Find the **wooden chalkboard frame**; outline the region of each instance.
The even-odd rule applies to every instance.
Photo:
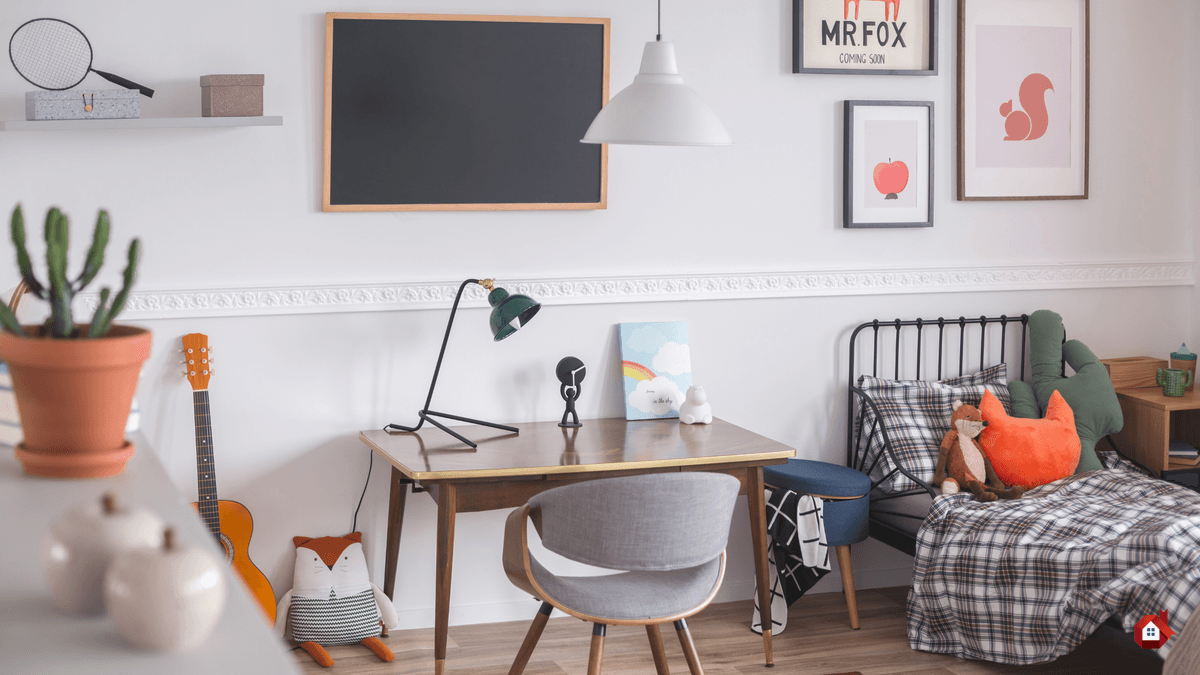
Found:
[[[562,23],[566,24],[579,23],[603,25],[603,81],[602,104],[607,105],[609,98],[611,20],[606,18],[521,16],[412,14],[400,13],[355,13],[331,12],[326,14],[325,40],[324,127],[323,212],[414,211],[461,210],[493,211],[522,210],[594,210],[607,208],[608,144],[601,145],[600,198],[598,202],[569,203],[517,203],[395,204],[331,204],[331,165],[332,153],[331,140],[333,73],[333,29],[335,20],[352,19],[423,21]]]

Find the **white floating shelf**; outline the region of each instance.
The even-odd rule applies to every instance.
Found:
[[[46,131],[69,130],[118,129],[154,129],[158,128],[276,126],[283,126],[283,116],[258,116],[256,117],[206,117],[172,118],[104,119],[78,120],[56,120],[34,121],[18,120],[0,121],[0,131]]]

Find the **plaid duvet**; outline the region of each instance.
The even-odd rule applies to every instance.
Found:
[[[1104,464],[1114,468],[1077,475],[1032,490],[1019,500],[979,503],[969,493],[937,497],[917,537],[914,577],[908,600],[908,632],[911,648],[1009,664],[1029,664],[1050,661],[1072,650],[1110,616],[1118,616],[1127,632],[1144,615],[1168,610],[1170,627],[1178,633],[1200,601],[1200,493],[1144,475],[1107,456]],[[1178,639],[1174,638],[1158,651],[1164,659]]]

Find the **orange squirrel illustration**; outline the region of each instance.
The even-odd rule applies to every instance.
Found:
[[[1044,97],[1047,90],[1054,91],[1052,83],[1045,75],[1034,73],[1025,78],[1019,89],[1019,99],[1023,110],[1013,110],[1013,104],[1011,99],[1000,106],[1000,113],[1005,119],[1006,141],[1036,140],[1042,137],[1048,129],[1049,119]]]
[[[873,0],[883,2],[885,7],[885,20],[893,20],[898,19],[899,0]],[[859,19],[859,11],[862,0],[844,0],[844,19],[848,19],[848,8],[850,3],[854,1],[855,7],[855,20]],[[889,18],[889,6],[891,9],[891,15]]]

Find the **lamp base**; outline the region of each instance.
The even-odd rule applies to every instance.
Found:
[[[410,433],[418,431],[426,421],[449,434],[472,448],[477,448],[477,444],[471,441],[433,418],[435,416],[467,423],[509,431],[515,434],[519,434],[519,429],[515,427],[429,410],[422,410],[417,413],[421,421],[414,427],[408,427],[392,423],[385,426],[384,431],[397,430]]]

